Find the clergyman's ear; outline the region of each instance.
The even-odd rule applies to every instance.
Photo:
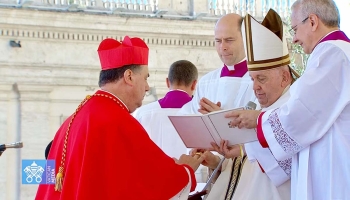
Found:
[[[128,69],[124,72],[123,77],[126,84],[131,85],[133,84],[133,74],[132,70]]]
[[[309,19],[312,27],[312,31],[315,31],[317,28],[320,22],[320,19],[318,18],[319,17],[313,14],[310,14]]]
[[[166,83],[169,90],[170,88],[170,82],[167,76],[166,81]]]
[[[290,76],[290,72],[286,70],[283,70],[282,73],[282,81],[281,85],[282,87],[286,87],[287,85],[291,83],[292,80],[289,80],[293,77]]]
[[[197,81],[198,80],[194,80],[192,83],[191,88],[192,91],[194,91],[196,87]]]

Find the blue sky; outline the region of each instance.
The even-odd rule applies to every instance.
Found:
[[[341,21],[340,28],[343,32],[344,30],[345,34],[347,34],[348,37],[350,37],[350,25],[349,21],[350,17],[350,0],[334,0],[336,3],[338,7],[340,14]]]

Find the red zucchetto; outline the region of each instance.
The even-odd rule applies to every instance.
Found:
[[[106,70],[115,68],[119,68],[128,65],[136,64],[137,65],[148,65],[148,58],[149,50],[145,42],[141,39],[136,37],[134,38],[130,38],[126,35],[122,43],[114,39],[110,38],[105,39],[101,42],[99,46],[98,51],[99,56],[102,70]]]

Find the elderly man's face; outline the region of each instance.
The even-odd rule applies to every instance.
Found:
[[[249,74],[253,82],[253,88],[255,95],[257,98],[262,108],[265,108],[271,105],[279,99],[279,98],[282,94],[285,87],[285,83],[284,85],[283,80],[282,71],[279,69],[268,69],[270,70],[253,71],[249,71]]]
[[[298,44],[302,46],[303,49],[306,54],[310,54],[312,51],[315,45],[311,39],[310,38],[311,30],[311,26],[309,18],[309,16],[301,16],[301,11],[300,13],[298,9],[294,9],[292,13],[291,18],[291,24],[292,30],[289,31],[294,34],[292,34],[293,38],[293,42]]]

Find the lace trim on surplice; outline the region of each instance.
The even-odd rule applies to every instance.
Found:
[[[289,177],[291,176],[291,172],[292,158],[288,158],[288,159],[281,161],[277,161],[279,166],[280,166]]]
[[[272,111],[268,118],[268,121],[274,134],[274,136],[276,140],[280,145],[284,151],[288,154],[293,154],[300,151],[303,148],[299,144],[286,133],[280,121],[276,112],[277,108],[276,110]]]

